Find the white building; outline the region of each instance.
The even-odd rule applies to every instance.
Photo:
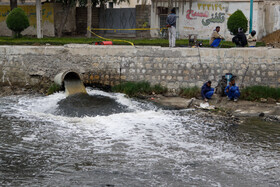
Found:
[[[192,6],[190,11],[189,0],[179,1],[177,3],[173,3],[173,7],[176,7],[177,23],[177,38],[186,38],[190,34],[197,34],[199,39],[209,39],[216,26],[220,26],[221,28],[220,34],[224,36],[229,41],[232,37],[232,36],[227,28],[227,21],[230,15],[239,9],[244,13],[248,20],[250,20],[250,0],[193,0]],[[274,1],[254,0],[253,7],[253,30],[256,30],[258,39],[276,30],[280,29],[280,1]],[[152,0],[151,17],[151,28],[160,28],[165,27],[165,22],[167,15],[168,0]],[[159,32],[151,30],[151,37],[158,37]]]

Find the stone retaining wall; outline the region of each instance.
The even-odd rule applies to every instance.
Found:
[[[81,45],[67,45],[65,46],[0,46],[0,78],[2,85],[34,85],[39,83],[44,79],[48,79],[52,80],[56,74],[64,70],[73,70],[80,72],[84,82],[88,84],[100,83],[107,85],[113,85],[118,84],[123,81],[148,81],[153,84],[160,84],[169,88],[177,90],[182,87],[200,86],[207,80],[213,80],[214,86],[223,74],[230,72],[238,76],[237,83],[243,82],[245,86],[252,85],[259,85],[280,86],[280,49],[258,48],[233,48],[229,49],[195,48],[169,48],[141,46],[137,47],[127,46],[103,46]]]

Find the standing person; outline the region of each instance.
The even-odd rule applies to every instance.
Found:
[[[239,88],[240,87],[236,86],[235,81],[233,78],[229,83],[229,84],[225,89],[225,93],[227,96],[229,101],[230,100],[234,100],[236,102],[240,96],[241,95],[239,89]]]
[[[171,12],[168,16],[166,22],[168,28],[169,38],[169,47],[175,47],[176,39],[176,12],[174,7],[171,11]]]
[[[256,45],[256,43],[257,39],[255,35],[256,35],[256,31],[254,29],[249,35],[247,39],[248,42],[248,46],[251,47],[255,47]]]
[[[204,84],[201,89],[201,95],[204,101],[207,102],[209,98],[210,100],[211,98],[214,93],[214,88],[211,88],[211,82],[210,80]]]
[[[232,38],[232,42],[233,42],[235,43],[237,47],[245,47],[247,44],[247,39],[245,33],[244,33],[242,28],[238,28],[238,32],[237,35]]]
[[[219,33],[220,29],[220,26],[217,26],[215,30],[213,32],[211,36],[210,42],[209,43],[211,47],[218,47],[222,39],[223,40],[224,40],[224,36],[223,38]]]

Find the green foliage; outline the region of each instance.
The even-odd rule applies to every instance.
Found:
[[[59,85],[55,83],[51,84],[51,85],[48,90],[47,95],[54,94],[52,93],[59,92],[61,88],[60,85]]]
[[[200,88],[196,86],[195,87],[185,88],[181,88],[179,94],[180,96],[188,98],[194,98],[192,97],[198,98],[200,95]]]
[[[143,94],[147,94],[148,95],[153,93],[154,92],[156,94],[162,94],[167,92],[167,88],[165,88],[159,85],[151,86],[150,83],[149,83],[145,81],[140,81],[142,82],[128,82],[122,83],[113,87],[111,91],[124,93],[130,97],[136,97]]]
[[[29,21],[27,16],[24,11],[20,8],[14,8],[9,14],[6,20],[7,27],[11,30],[15,32],[15,37],[20,37],[20,33],[29,26]]]
[[[36,45],[44,45],[48,43],[48,44],[55,45],[63,45],[72,43],[81,44],[93,44],[94,42],[101,41],[99,38],[79,38],[75,37],[71,38],[72,37],[54,38],[44,38],[40,39],[29,37],[16,38],[4,37],[0,37],[0,45]],[[122,38],[125,40],[127,40],[132,42],[136,45],[140,46],[157,46],[168,47],[168,40],[162,39],[128,39]],[[235,44],[230,41],[223,41],[221,48],[226,48],[235,47]],[[188,43],[188,40],[184,39],[179,39],[181,40],[176,40],[176,45],[180,46],[181,45],[185,45],[185,47]],[[209,40],[203,40],[203,46],[205,47],[209,47]],[[128,43],[118,42],[113,42],[114,45],[129,45]],[[257,46],[264,46],[266,45],[262,42],[257,42]]]
[[[241,90],[241,99],[252,101],[257,101],[261,99],[259,98],[272,98],[278,100],[280,99],[280,88],[275,88],[267,86],[249,86],[251,87],[247,87]]]
[[[159,84],[157,84],[153,87],[152,88],[152,89],[155,94],[162,94],[167,93],[168,89],[165,87],[163,87]]]
[[[248,27],[248,21],[247,19],[241,10],[238,10],[234,12],[229,18],[227,24],[227,26],[230,32],[232,32],[235,36],[238,32],[238,28],[243,28],[244,34],[247,31]]]

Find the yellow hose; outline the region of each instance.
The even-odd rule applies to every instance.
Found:
[[[93,32],[91,28],[89,27],[86,29],[88,30],[94,35],[102,39],[103,40],[110,41],[114,41],[125,42],[131,44],[133,47],[134,45],[132,42],[124,40],[110,39],[105,38],[100,36]]]
[[[162,29],[158,28],[141,28],[125,29],[114,29],[98,28],[92,28],[88,27],[87,30],[88,30],[94,35],[102,39],[102,40],[111,41],[116,41],[128,43],[132,45],[133,46],[135,45],[132,42],[125,40],[109,39],[102,37],[93,32],[92,30],[113,30],[115,32],[118,30],[138,30],[136,31],[145,30],[160,30],[161,33],[163,29],[168,29],[166,28],[160,28]]]

